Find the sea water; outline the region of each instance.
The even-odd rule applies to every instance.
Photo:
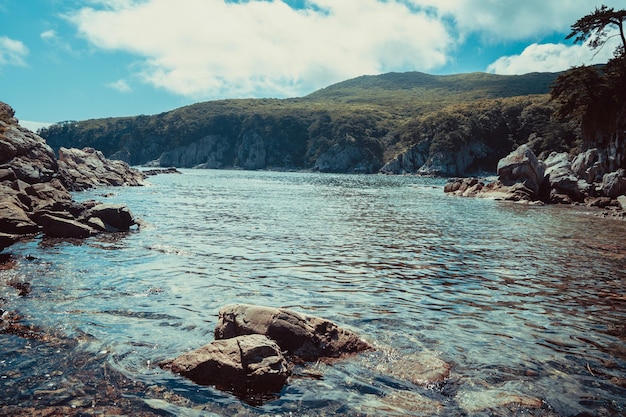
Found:
[[[84,379],[106,377],[106,368],[122,376],[116,380],[136,399],[137,411],[156,410],[167,415],[490,415],[624,415],[626,409],[626,222],[598,217],[598,212],[551,206],[531,206],[481,199],[466,199],[443,194],[444,179],[397,176],[213,170],[184,170],[182,174],[150,176],[150,186],[102,189],[73,194],[77,200],[95,199],[111,203],[125,203],[142,222],[141,229],[127,234],[93,238],[80,242],[28,240],[5,250],[16,263],[12,269],[0,272],[0,295],[4,309],[19,312],[25,323],[59,336],[66,342],[51,343],[0,334],[0,406],[41,407],[46,405],[95,406],[106,393]],[[219,307],[233,302],[283,307],[327,318],[358,333],[378,349],[331,364],[309,364],[317,377],[295,376],[277,396],[255,405],[210,387],[200,387],[155,365],[212,341]],[[378,364],[425,351],[451,365],[449,380],[426,388],[383,373]],[[512,396],[541,399],[541,407],[525,408],[523,402],[497,406],[499,400]],[[422,405],[391,404],[384,399],[397,394],[406,398],[417,392]],[[31,293],[20,298],[7,281],[28,281]]]

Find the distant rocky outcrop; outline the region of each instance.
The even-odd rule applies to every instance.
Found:
[[[145,177],[140,171],[131,168],[124,162],[117,160],[109,160],[99,151],[92,148],[76,149],[73,148],[69,149],[61,147],[58,152],[58,174],[67,189],[71,191],[79,191],[101,186],[134,186],[143,185]]]
[[[578,155],[571,159],[567,153],[551,153],[544,161],[540,161],[528,146],[522,145],[498,163],[498,179],[490,182],[475,178],[451,178],[444,187],[444,192],[464,197],[479,197],[535,203],[570,204],[575,203],[604,208],[613,207],[613,214],[623,217],[626,209],[622,203],[626,194],[626,170],[620,169],[613,172],[605,172],[609,165],[603,162],[602,151],[592,149]]]
[[[99,185],[141,185],[144,175],[131,169],[125,164],[118,161],[112,162],[103,158],[101,153],[91,150],[64,150],[61,159],[57,160],[52,150],[41,137],[22,127],[14,117],[14,109],[0,101],[0,250],[9,246],[22,236],[42,233],[47,236],[66,238],[70,237],[83,238],[105,231],[125,231],[137,223],[126,206],[108,205],[92,201],[79,203],[72,200],[69,190],[80,190]]]

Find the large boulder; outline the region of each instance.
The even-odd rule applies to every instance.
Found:
[[[334,323],[325,319],[285,309],[241,304],[224,306],[219,312],[219,317],[215,332],[215,339],[226,339],[248,334],[259,334],[267,336],[273,340],[293,358],[308,361],[326,357],[335,358],[369,349],[370,345],[353,332],[341,328]]]
[[[499,180],[504,186],[511,186],[517,183],[521,183],[526,188],[532,192],[531,199],[537,199],[539,195],[540,187],[544,180],[545,172],[545,164],[537,158],[531,148],[526,145],[521,145],[514,151],[498,162],[497,169]]]
[[[604,174],[608,173],[609,162],[605,151],[600,150],[596,148],[592,148],[580,153],[572,160],[571,167],[574,174],[579,178],[584,179],[587,183],[601,182]]]
[[[560,153],[552,152],[544,162],[546,167],[545,172],[545,178],[544,185],[546,197],[551,202],[562,202],[567,200],[576,201],[582,201],[584,195],[582,192],[579,179],[574,173],[572,169],[568,154],[564,152]]]
[[[109,232],[128,231],[136,222],[131,212],[126,206],[118,204],[98,204],[88,210],[82,215],[82,219],[99,218],[102,222],[105,230]]]
[[[616,198],[621,195],[626,195],[626,170],[621,169],[617,171],[610,173],[604,175],[602,181],[602,190],[605,195],[612,198]]]
[[[262,335],[254,334],[234,337],[229,339],[217,340],[207,345],[182,355],[171,361],[162,362],[161,367],[186,377],[201,385],[214,385],[220,389],[245,394],[252,393],[279,392],[286,382],[290,374],[289,368],[279,346],[273,341]]]

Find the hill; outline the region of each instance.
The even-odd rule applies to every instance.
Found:
[[[359,77],[332,85],[302,98],[222,100],[199,103],[156,115],[101,119],[59,123],[39,132],[55,150],[61,147],[91,147],[101,150],[107,157],[121,159],[133,165],[147,164],[182,167],[264,169],[308,169],[337,172],[376,172],[417,145],[424,149],[427,161],[431,153],[458,150],[463,143],[482,142],[487,148],[488,156],[480,156],[467,166],[429,171],[428,160],[422,172],[457,175],[468,169],[495,169],[488,164],[512,149],[514,142],[527,141],[528,135],[545,136],[551,112],[547,94],[558,73],[540,73],[512,76],[477,73],[440,76],[414,72]],[[469,124],[462,126],[455,122],[455,116],[462,113]],[[541,119],[536,128],[530,125],[534,113]],[[494,122],[493,126],[486,122],[485,116]],[[522,95],[526,100],[511,99]]]

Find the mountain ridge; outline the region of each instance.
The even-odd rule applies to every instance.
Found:
[[[442,111],[476,101],[507,100],[513,97],[543,95],[542,105],[549,107],[547,92],[559,73],[533,73],[522,75],[499,75],[482,73],[434,75],[418,72],[408,72],[360,76],[328,86],[303,97],[280,99],[228,99],[196,103],[151,116],[146,115],[97,119],[53,125],[39,132],[55,150],[61,147],[91,147],[101,150],[107,157],[121,159],[133,165],[168,163],[180,167],[261,169],[265,168],[304,169],[338,172],[376,172],[403,151],[425,141],[437,148],[435,139],[421,136],[421,121]],[[512,132],[507,132],[495,153],[510,152]],[[519,117],[523,111],[516,102],[514,117]],[[458,169],[447,174],[459,174]]]

